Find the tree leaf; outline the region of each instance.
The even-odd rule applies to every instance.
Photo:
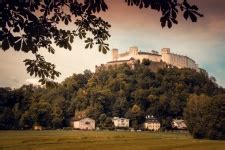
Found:
[[[189,13],[190,19],[191,17],[192,22],[197,22],[197,18],[195,14],[191,13]]]
[[[4,51],[8,50],[10,46],[9,43],[8,38],[4,38],[2,42],[2,48]]]
[[[23,42],[22,43],[22,51],[27,52],[29,52],[29,47],[28,49],[27,43]]]
[[[178,21],[176,19],[172,18],[171,19],[174,24],[178,24]]]
[[[161,17],[160,22],[161,20],[161,26],[164,27],[165,27],[166,23],[166,19],[165,21],[164,17]]]
[[[67,26],[68,24],[68,18],[65,18],[64,24],[65,23]]]
[[[172,22],[169,20],[171,19],[167,20],[167,24],[170,29],[172,26]]]
[[[19,51],[21,47],[22,40],[21,39],[17,41],[14,45],[14,49],[17,51]]]
[[[186,20],[188,19],[189,15],[189,11],[185,11],[183,15]]]
[[[15,26],[13,30],[13,32],[19,32],[20,30],[18,26]]]

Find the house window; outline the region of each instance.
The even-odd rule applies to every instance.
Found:
[[[91,123],[89,122],[85,122],[86,125],[89,125]]]

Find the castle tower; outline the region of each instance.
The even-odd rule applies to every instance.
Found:
[[[133,56],[138,54],[138,47],[130,47],[129,49],[129,53],[132,57]]]
[[[112,61],[117,61],[119,57],[119,50],[114,48],[113,50],[112,48]]]
[[[170,52],[170,48],[163,48],[161,51],[162,54],[169,54]]]
[[[167,63],[170,64],[170,48],[163,48],[161,51],[162,58],[161,59],[162,61]]]

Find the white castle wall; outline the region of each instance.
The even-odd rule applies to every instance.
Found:
[[[114,48],[112,52],[112,58],[113,56],[112,60],[114,61],[125,60],[130,60],[128,59],[133,58],[137,60],[139,59],[141,61],[144,59],[148,59],[156,62],[160,62],[161,60],[161,55],[148,53],[142,52],[138,52],[138,48],[136,47],[131,47],[129,50],[129,51],[119,54],[119,53],[117,54],[118,51],[114,51],[116,50]]]
[[[155,55],[144,54],[140,54],[138,55],[133,58],[138,59],[141,61],[144,59],[148,59],[152,61],[159,62],[161,61],[161,55],[157,55],[153,54]]]
[[[179,68],[184,68],[188,66],[187,61],[187,57],[182,56],[170,53],[171,54],[164,54],[168,56],[164,58],[167,58],[164,60],[162,60],[168,64],[172,64],[170,65],[177,66]]]
[[[113,61],[117,61],[119,56],[119,54],[118,49],[112,49],[112,59]]]
[[[168,64],[175,66],[179,68],[189,68],[194,69],[198,71],[198,66],[195,62],[195,61],[186,56],[178,55],[179,54],[170,53],[170,49],[166,48],[165,48],[163,49],[162,50],[162,61],[167,63]]]

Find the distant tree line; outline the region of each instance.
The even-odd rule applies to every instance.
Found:
[[[155,73],[150,70],[148,61],[140,64],[136,64],[134,69],[125,64],[117,67],[110,67],[107,69],[101,69],[95,73],[86,70],[83,74],[75,74],[53,88],[43,88],[30,85],[24,85],[18,89],[0,88],[0,129],[29,129],[36,125],[40,125],[50,129],[55,129],[70,126],[71,119],[75,118],[90,117],[96,120],[97,127],[105,128],[111,126],[110,118],[115,116],[120,117],[125,117],[130,119],[131,127],[139,129],[141,124],[145,121],[145,116],[150,114],[159,119],[163,130],[167,130],[171,129],[171,121],[175,118],[185,119],[191,134],[196,138],[225,139],[225,90],[217,85],[209,79],[207,75],[203,73],[199,73],[194,70],[188,69],[168,68],[162,69]]]

